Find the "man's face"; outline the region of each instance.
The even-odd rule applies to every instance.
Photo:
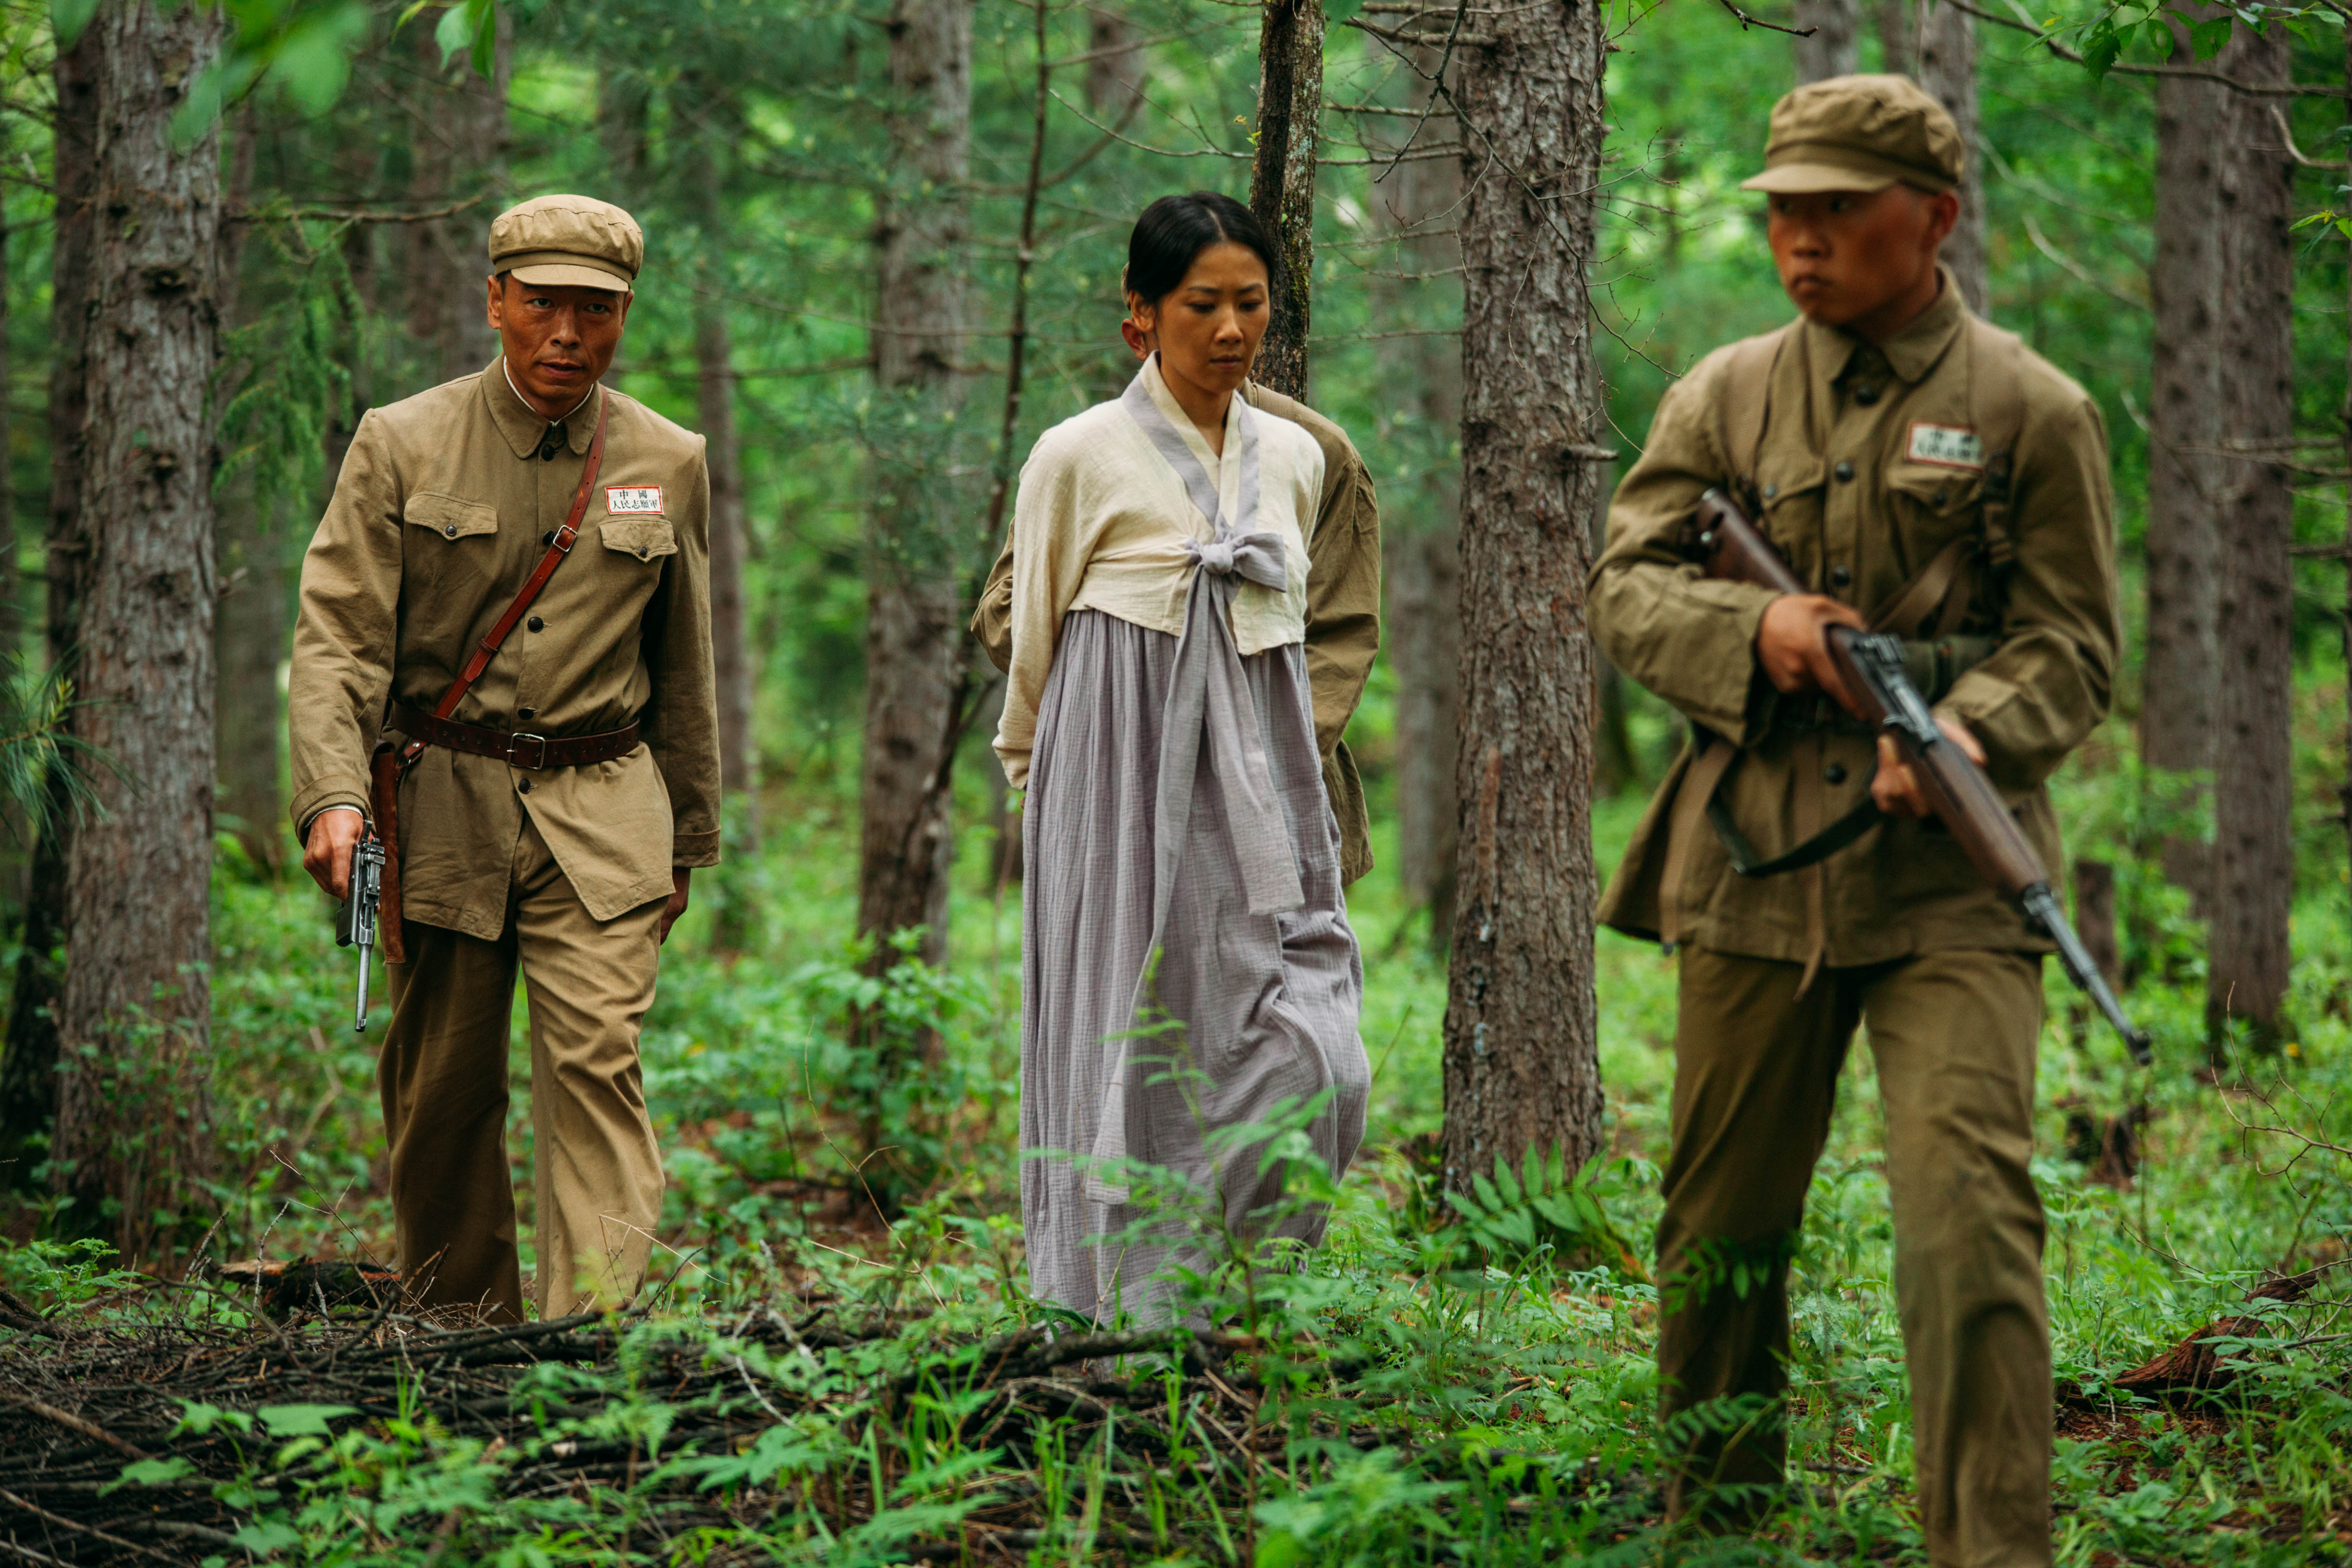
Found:
[[[1805,317],[1825,325],[1843,328],[1862,321],[1933,281],[1937,247],[1957,221],[1958,203],[1953,193],[1935,195],[1897,183],[1873,193],[1834,192],[1769,195],[1768,239],[1784,289]]]
[[[619,347],[631,294],[577,286],[528,285],[505,273],[488,279],[488,321],[499,334],[508,368],[522,393],[557,416],[577,404],[607,371]]]

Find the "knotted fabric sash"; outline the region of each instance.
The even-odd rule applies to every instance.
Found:
[[[1254,531],[1259,498],[1259,415],[1237,397],[1240,480],[1236,519],[1223,516],[1218,484],[1150,395],[1140,372],[1123,395],[1122,405],[1183,482],[1192,503],[1213,525],[1212,540],[1187,544],[1195,565],[1164,710],[1156,794],[1153,952],[1161,944],[1175,877],[1185,852],[1196,770],[1205,742],[1212,773],[1223,799],[1251,914],[1270,914],[1297,909],[1305,901],[1286,821],[1274,788],[1264,736],[1230,624],[1229,608],[1243,578],[1283,593],[1288,586],[1288,562],[1282,537],[1272,531]]]

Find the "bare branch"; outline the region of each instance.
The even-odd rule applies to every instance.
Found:
[[[1801,29],[1770,22],[1751,16],[1744,11],[1731,0],[1719,0],[1725,9],[1737,18],[1744,31],[1751,26],[1760,27],[1798,37],[1810,37],[1817,32],[1818,28],[1810,27]]]

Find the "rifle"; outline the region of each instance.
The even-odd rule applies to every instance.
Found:
[[[383,844],[370,827],[363,827],[362,837],[354,847],[348,891],[337,912],[336,937],[338,946],[355,946],[360,950],[354,1032],[363,1033],[367,1026],[371,950],[376,942],[386,855]]]
[[[1929,805],[1984,879],[2021,908],[2029,922],[2055,943],[2062,964],[2075,985],[2092,1000],[2122,1037],[2136,1063],[2146,1066],[2152,1057],[2149,1037],[2131,1023],[2068,920],[2035,850],[1990,781],[1972,760],[1945,736],[1905,670],[1901,640],[1896,636],[1834,626],[1826,628],[1828,649],[1855,705],[1856,717],[1881,726],[1920,781]],[[1810,593],[1730,496],[1712,488],[1701,496],[1686,533],[1688,551],[1712,578],[1753,584],[1785,595]]]

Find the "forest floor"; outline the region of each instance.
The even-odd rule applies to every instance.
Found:
[[[348,972],[314,892],[227,864],[218,882],[215,1113],[224,1150],[215,1210],[189,1226],[171,1264],[123,1270],[37,1205],[17,1215],[0,1278],[0,1563],[1244,1563],[1922,1562],[1873,1068],[1854,1052],[1791,1272],[1790,1482],[1753,1538],[1708,1538],[1664,1523],[1655,1463],[1654,1289],[1644,1269],[1664,1141],[1673,968],[1651,948],[1602,936],[1599,988],[1611,1146],[1585,1173],[1515,1172],[1454,1213],[1434,1188],[1444,974],[1385,868],[1350,893],[1369,975],[1363,1033],[1376,1068],[1369,1146],[1334,1191],[1327,1244],[1292,1268],[1226,1272],[1193,1285],[1213,1330],[1089,1338],[1024,1292],[1015,1163],[1019,890],[991,886],[985,834],[967,834],[949,966],[868,981],[840,936],[854,906],[852,803],[809,782],[770,798],[758,864],[697,880],[697,907],[672,939],[644,1058],[671,1179],[652,1284],[635,1312],[495,1331],[416,1314],[364,1268],[391,1255],[371,1049],[348,1028]],[[2116,861],[2133,1006],[2158,1038],[2157,1067],[2139,1073],[2053,984],[2037,1107],[2055,1367],[2055,1536],[2063,1564],[2305,1563],[2352,1560],[2352,1291],[2333,1268],[2352,1237],[2352,943],[2340,837],[2323,826],[2303,847],[2292,1037],[2278,1053],[2208,1066],[2196,926],[2138,849],[2177,828],[2112,750],[2094,748],[2060,791],[2074,851]],[[511,1144],[530,1256],[528,1059],[518,1002]],[[711,952],[713,907],[733,898],[760,913],[742,953]],[[932,1030],[937,1068],[886,1083],[877,1059]],[[1639,805],[1610,802],[1595,832],[1607,865]],[[2202,1348],[2132,1376],[2210,1324]]]

